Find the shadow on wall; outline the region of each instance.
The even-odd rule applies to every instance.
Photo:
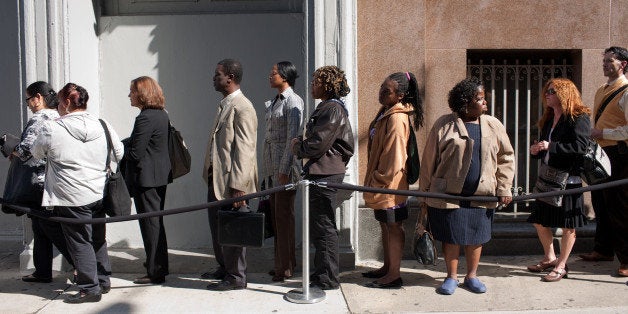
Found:
[[[276,92],[269,87],[268,74],[273,64],[283,60],[291,60],[299,69],[303,69],[304,55],[302,34],[303,14],[268,14],[236,15],[188,15],[118,16],[104,17],[100,19],[101,114],[112,123],[122,138],[129,136],[138,110],[130,107],[128,95],[130,81],[138,76],[147,75],[156,78],[162,87],[166,98],[166,106],[172,122],[182,133],[192,155],[192,171],[168,186],[166,208],[182,207],[206,202],[207,187],[201,176],[209,130],[213,125],[217,106],[222,96],[214,90],[212,79],[217,62],[225,58],[234,58],[242,61],[244,73],[241,90],[253,103],[258,113],[258,161],[260,165],[264,132],[264,101],[273,98]],[[187,248],[208,247],[210,239],[206,213],[202,211],[165,217],[170,248]],[[141,246],[140,231],[135,228],[121,232],[120,237],[129,237],[130,245]],[[302,72],[296,86],[296,92],[302,94],[304,88]]]

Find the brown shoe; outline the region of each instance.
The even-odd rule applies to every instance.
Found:
[[[527,266],[528,271],[536,273],[542,272],[555,266],[557,260],[555,258],[555,260],[548,262],[544,262],[542,261],[538,263],[535,265],[531,265]]]
[[[590,252],[592,253],[583,254],[579,255],[580,258],[585,261],[597,262],[600,261],[612,261],[614,260],[614,256],[609,256],[603,255],[595,251]]]
[[[618,270],[618,276],[623,277],[628,277],[628,264],[621,264]]]
[[[561,269],[554,269],[548,274],[542,277],[542,281],[549,282],[553,282],[560,281],[564,276],[564,278],[568,278],[568,268],[566,265],[565,268]]]

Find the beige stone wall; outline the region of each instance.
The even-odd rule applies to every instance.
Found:
[[[466,75],[466,49],[559,49],[580,50],[582,54],[582,66],[576,73],[581,84],[584,102],[591,105],[596,88],[605,81],[601,68],[602,51],[610,45],[628,45],[628,0],[414,0],[394,1],[364,0],[358,2],[358,76],[360,89],[358,101],[360,105],[358,130],[360,142],[361,178],[366,167],[366,137],[368,125],[378,108],[377,91],[385,76],[395,71],[406,70],[414,72],[422,83],[426,113],[426,126],[419,131],[418,136],[421,146],[434,120],[440,115],[449,111],[446,101],[447,92]]]

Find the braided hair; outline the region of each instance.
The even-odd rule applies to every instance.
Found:
[[[317,69],[313,74],[313,78],[323,86],[325,93],[330,99],[334,98],[339,99],[349,94],[350,90],[346,78],[345,73],[336,66],[324,66]]]

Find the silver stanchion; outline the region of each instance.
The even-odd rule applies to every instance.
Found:
[[[288,301],[295,303],[306,304],[310,304],[317,303],[324,300],[326,295],[324,291],[317,287],[310,287],[309,268],[309,186],[311,182],[307,180],[302,180],[298,183],[302,190],[303,225],[302,227],[303,231],[302,248],[302,289],[294,289],[285,294],[284,298]]]

